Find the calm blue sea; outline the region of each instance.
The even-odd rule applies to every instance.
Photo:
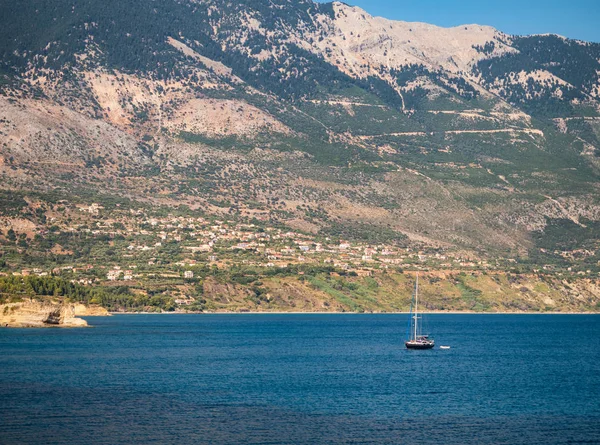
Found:
[[[600,444],[600,315],[431,315],[428,320],[438,344],[451,345],[451,350],[407,351],[403,346],[407,315],[195,315],[124,315],[88,319],[94,329],[0,329],[0,444],[174,444],[221,443],[312,444],[326,443],[379,444],[425,443],[440,444]]]

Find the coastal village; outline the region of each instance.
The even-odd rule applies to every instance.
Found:
[[[544,296],[544,279],[560,283],[579,278],[596,287],[599,269],[573,267],[574,259],[594,256],[596,251],[556,252],[567,264],[524,264],[516,258],[483,258],[467,251],[415,242],[402,237],[386,242],[375,242],[347,239],[300,231],[270,220],[242,218],[238,215],[208,215],[187,211],[161,213],[123,205],[81,204],[60,201],[43,207],[43,224],[25,224],[23,219],[4,218],[0,229],[1,277],[40,277],[57,278],[92,289],[102,288],[147,298],[140,308],[144,310],[153,309],[153,304],[161,310],[243,310],[246,304],[277,309],[283,303],[276,298],[289,296],[288,304],[293,308],[297,297],[310,302],[310,310],[329,309],[324,301],[312,301],[314,291],[341,303],[335,310],[362,310],[362,299],[375,290],[355,291],[352,286],[377,285],[380,293],[396,293],[389,307],[373,305],[370,310],[390,310],[402,307],[410,293],[410,279],[419,271],[434,287],[447,280],[455,285],[450,291],[467,302],[460,302],[459,308],[486,309],[487,305],[475,300],[483,293],[472,280],[492,280],[491,284],[507,287],[519,297],[530,289],[551,310],[561,296],[557,290],[552,298]],[[432,309],[456,308],[445,296],[432,304]],[[404,277],[400,288],[392,282],[382,285],[382,278],[391,276]],[[539,304],[533,300],[524,304],[514,301],[509,303],[519,309]],[[512,272],[521,278],[499,279]],[[564,300],[572,305],[573,296],[565,294]],[[112,310],[132,310],[115,305]],[[359,301],[346,300],[347,293]],[[209,299],[219,300],[213,306]],[[296,290],[303,295],[294,297]]]
[[[370,276],[379,270],[392,268],[417,271],[440,270],[468,270],[491,271],[516,264],[518,260],[509,258],[487,261],[463,252],[453,252],[443,248],[409,247],[392,244],[372,244],[351,240],[335,239],[252,223],[242,223],[225,219],[181,216],[148,217],[142,209],[127,211],[125,216],[100,218],[105,208],[96,202],[86,206],[76,206],[77,211],[91,218],[91,223],[82,214],[84,222],[75,225],[55,218],[51,222],[54,231],[58,230],[77,237],[86,236],[105,239],[108,246],[122,250],[114,264],[83,264],[75,262],[56,267],[40,268],[27,268],[11,271],[13,275],[35,275],[42,276],[72,274],[78,283],[87,285],[100,282],[132,281],[148,278],[194,278],[194,268],[200,266],[227,268],[238,262],[247,266],[263,268],[287,268],[292,265],[305,264],[320,264],[361,276]],[[52,248],[68,261],[73,255],[59,244]],[[26,236],[33,238],[47,236],[50,232],[45,226]],[[176,248],[178,260],[164,257],[165,247]],[[551,270],[554,266],[548,265],[546,269]]]

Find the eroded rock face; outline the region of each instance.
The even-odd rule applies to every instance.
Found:
[[[4,327],[86,327],[88,323],[84,320],[75,316],[74,306],[71,304],[67,304],[51,302],[40,302],[33,301],[25,302],[11,303],[0,305],[0,325]]]
[[[87,316],[110,316],[110,313],[103,307],[96,305],[87,305],[79,303],[73,304],[74,314],[76,317]]]

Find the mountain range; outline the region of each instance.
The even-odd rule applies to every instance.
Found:
[[[483,257],[510,256],[546,264],[582,255],[588,264],[597,266],[600,220],[600,44],[572,40],[555,35],[514,36],[477,24],[449,28],[384,19],[340,2],[321,4],[308,0],[104,0],[22,0],[0,2],[0,172],[6,218],[13,197],[57,195],[67,199],[94,199],[98,196],[115,196],[149,204],[266,221],[309,233],[353,239],[391,239],[397,242],[467,250]],[[41,225],[32,208],[30,220]]]

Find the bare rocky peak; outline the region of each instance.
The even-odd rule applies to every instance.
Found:
[[[412,64],[422,64],[433,69],[443,69],[454,73],[467,72],[479,59],[514,51],[508,44],[510,37],[489,26],[467,25],[450,28],[444,28],[424,23],[397,21],[372,16],[360,8],[350,6],[336,1],[333,5],[335,17],[332,21],[330,31],[327,38],[318,43],[318,47],[329,60],[340,57],[345,59],[344,69],[361,75],[370,74],[366,65],[372,68],[382,66],[395,69]],[[485,55],[475,47],[482,47],[491,42],[495,43],[492,54]]]

